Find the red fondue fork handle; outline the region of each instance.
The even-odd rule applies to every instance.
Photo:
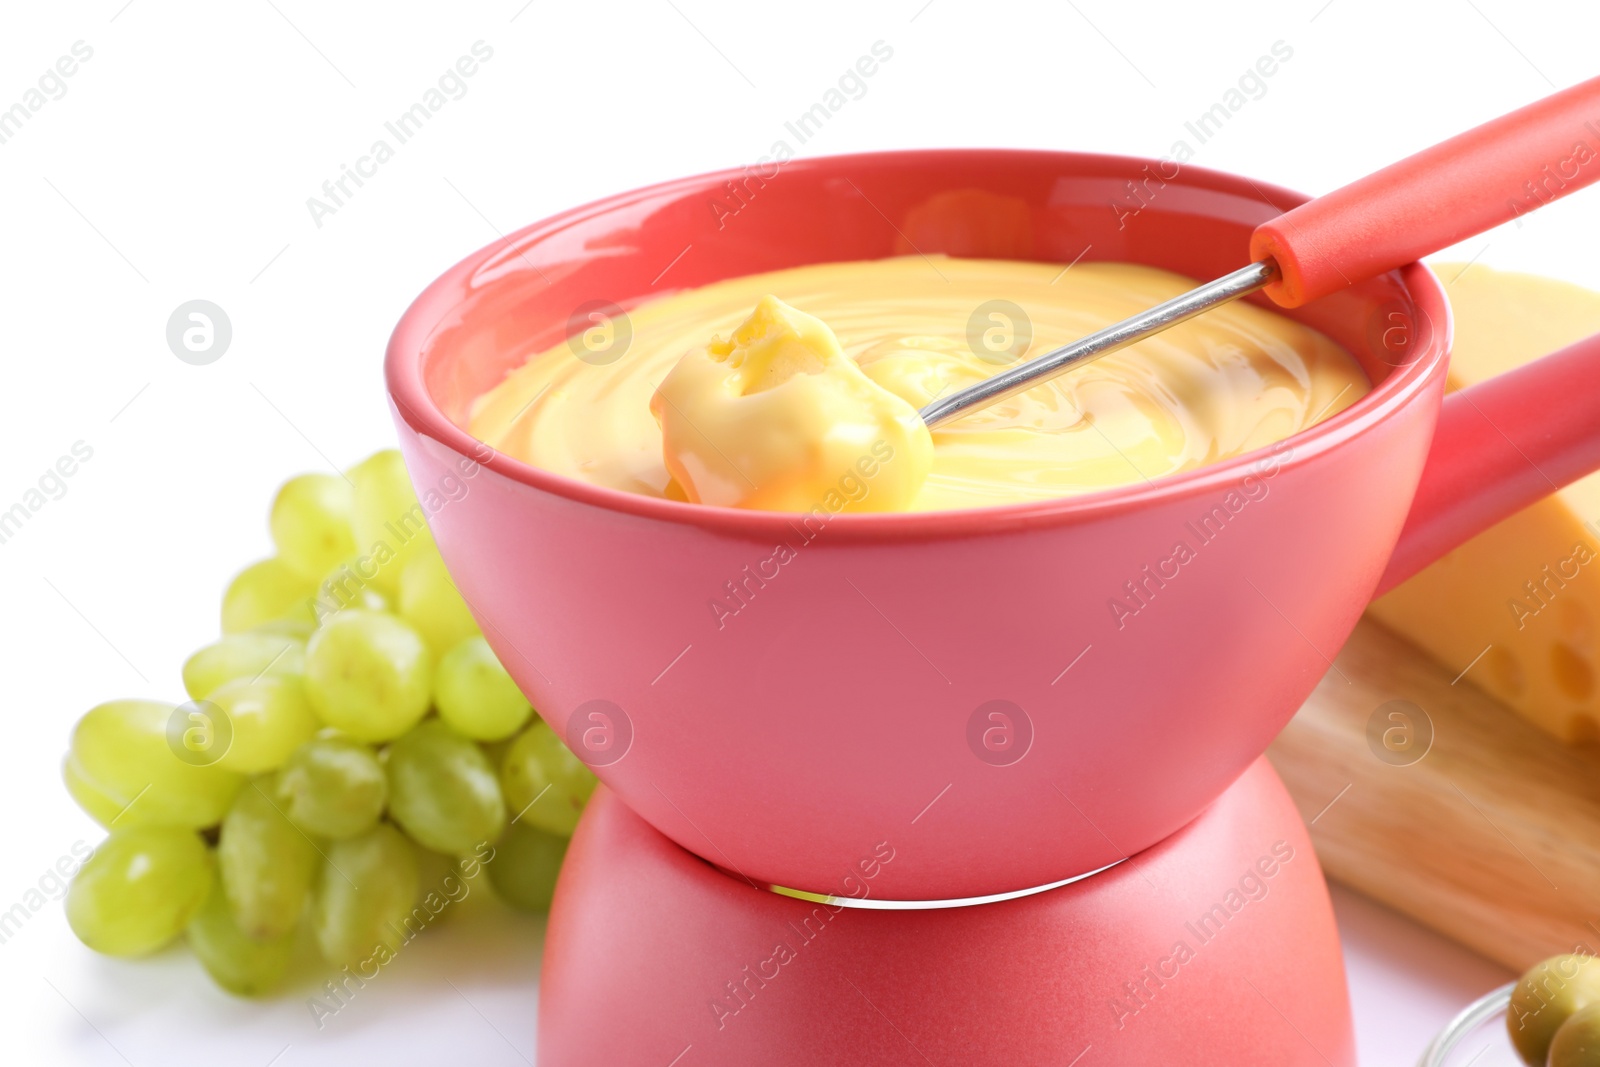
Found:
[[[1251,234],[1251,264],[1148,310],[928,403],[919,413],[930,429],[1013,395],[1261,288],[1280,306],[1295,307],[1402,266],[1528,212],[1600,179],[1600,77],[1557,93],[1434,146],[1262,224]]]
[[[1251,259],[1275,262],[1279,275],[1264,288],[1268,296],[1280,306],[1295,307],[1406,264],[1531,211],[1600,179],[1600,77],[1563,90],[1463,133],[1311,201],[1259,226],[1251,236]]]
[[[1386,592],[1453,548],[1500,521],[1600,467],[1600,334],[1446,397],[1414,501],[1398,543],[1374,595]]]

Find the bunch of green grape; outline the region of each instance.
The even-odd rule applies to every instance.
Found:
[[[438,554],[397,451],[376,453],[344,475],[304,474],[281,486],[269,514],[276,555],[244,568],[223,594],[221,639],[195,652],[182,667],[186,704],[121,699],[94,707],[76,723],[63,773],[69,794],[111,832],[79,871],[66,900],[69,925],[88,947],[115,956],[144,956],[183,936],[217,984],[241,996],[269,993],[283,981],[298,946],[309,942],[333,968],[383,964],[482,873],[502,900],[523,911],[547,909],[567,842],[596,781],[536,713],[485,642]]]

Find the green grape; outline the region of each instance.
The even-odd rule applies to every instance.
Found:
[[[73,932],[92,950],[114,956],[141,956],[157,950],[177,936],[206,899],[213,879],[213,861],[203,841],[194,831],[173,827],[139,827],[116,830],[99,846],[75,876],[66,899],[66,915]]]
[[[418,865],[418,890],[416,902],[421,903],[429,894],[441,891],[444,880],[456,870],[456,858],[419,846],[415,846],[414,851]]]
[[[305,686],[300,678],[267,676],[255,680],[239,678],[224,684],[206,698],[227,717],[232,731],[231,743],[216,763],[220,768],[243,774],[258,774],[278,768],[296,748],[313,737],[319,728],[319,722],[305,694]]]
[[[269,940],[289,934],[299,922],[317,870],[318,850],[311,840],[285,817],[270,796],[274,784],[270,777],[254,780],[241,794],[222,822],[217,851],[218,864],[235,920],[246,936],[259,940]]]
[[[495,741],[511,736],[524,725],[532,713],[531,706],[482,637],[474,636],[461,641],[448,651],[439,662],[435,677],[435,700],[441,718],[456,731],[479,741]]]
[[[368,831],[376,824],[386,804],[388,787],[385,772],[375,753],[365,744],[343,737],[314,738],[296,749],[277,775],[276,796],[287,817],[307,833],[332,839],[352,838]]]
[[[307,650],[305,689],[313,707],[324,723],[361,740],[375,742],[395,738],[415,725],[427,711],[431,700],[432,662],[425,643],[408,625],[391,615],[354,608],[333,616],[313,635]]]
[[[415,906],[428,916],[430,925],[441,923],[459,910],[458,905],[471,889],[462,877],[457,858],[419,847],[416,850],[419,866],[419,883]]]
[[[102,826],[108,827],[117,820],[124,807],[103,794],[84,779],[70,756],[63,760],[62,773],[64,782],[69,794],[81,808]]]
[[[376,611],[388,611],[390,607],[388,600],[373,584],[373,577],[363,578],[362,574],[375,575],[371,564],[364,565],[358,560],[341,563],[329,571],[318,586],[315,612],[320,623],[325,621],[334,614],[349,608],[361,608]]]
[[[237,679],[255,679],[265,675],[298,677],[304,674],[304,642],[284,634],[252,631],[229,635],[194,652],[182,667],[184,688],[192,700],[203,700],[224,683]]]
[[[493,857],[486,865],[491,883],[500,897],[512,906],[525,911],[543,911],[549,908],[568,843],[566,838],[518,823],[513,825],[495,847]]]
[[[244,778],[211,763],[205,765],[205,754],[186,751],[182,759],[168,733],[176,707],[156,701],[122,700],[101,704],[87,712],[74,727],[65,775],[69,789],[88,813],[108,827],[161,826],[200,829],[217,824],[243,785]]]
[[[501,784],[508,805],[520,822],[563,837],[570,837],[597,782],[596,775],[570,751],[547,723],[540,719],[518,736],[504,756],[501,766]]]
[[[464,854],[482,843],[495,841],[505,826],[506,814],[499,783],[491,765],[476,744],[432,718],[392,743],[386,755],[391,815],[408,834],[425,847],[447,854]]]
[[[251,564],[233,578],[224,594],[222,606],[222,630],[227,635],[257,628],[263,624],[285,619],[310,624],[315,624],[312,604],[315,593],[313,580],[299,575],[280,559],[273,557]]]
[[[385,450],[374,454],[349,472],[355,487],[353,522],[358,554],[378,564],[375,583],[380,591],[392,599],[398,589],[399,577],[409,562],[424,551],[433,551],[433,539],[400,454],[397,450]]]
[[[421,634],[436,656],[441,656],[461,641],[480,632],[437,551],[431,550],[417,555],[401,573],[398,602],[400,615]]]
[[[311,473],[292,478],[281,487],[272,505],[269,522],[271,533],[279,558],[302,576],[315,579],[355,552],[356,546],[352,524],[354,493],[352,483],[339,475]]]
[[[282,619],[270,620],[252,628],[247,632],[255,634],[267,634],[288,637],[303,644],[307,641],[317,625],[315,618],[309,619],[300,618],[298,619]]]
[[[295,940],[293,932],[268,940],[257,940],[246,936],[234,919],[221,876],[215,879],[204,904],[189,921],[185,931],[191,949],[214,981],[225,990],[236,995],[254,997],[270,993],[281,984],[293,955]]]
[[[372,961],[382,965],[401,947],[418,891],[418,864],[413,845],[392,824],[380,823],[365,835],[328,844],[313,908],[312,926],[317,944],[326,961],[336,968],[350,966],[360,969]]]

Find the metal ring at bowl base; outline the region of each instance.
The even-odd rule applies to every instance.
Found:
[[[900,911],[951,909],[1002,902],[1040,894],[1084,880],[1121,864],[1126,859],[1120,859],[1100,868],[1040,886],[987,895],[943,900],[893,900],[864,897],[839,896],[794,889],[769,883],[751,883],[775,894],[824,905],[869,910]],[[731,877],[749,881],[736,873],[712,864]]]
[[[1493,1017],[1506,1011],[1517,983],[1512,982],[1491,991],[1470,1004],[1448,1023],[1430,1043],[1418,1062],[1418,1067],[1444,1067],[1448,1062],[1447,1058],[1457,1047],[1464,1038]]]

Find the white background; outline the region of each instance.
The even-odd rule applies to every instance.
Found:
[[[94,455],[0,552],[8,724],[0,756],[0,911],[19,900],[73,844],[101,834],[63,795],[57,768],[74,717],[110,696],[178,697],[181,658],[216,634],[219,590],[238,565],[269,552],[264,512],[274,486],[291,472],[347,465],[393,440],[379,377],[385,336],[409,300],[445,266],[504,232],[577,203],[663,178],[754,161],[878,39],[895,54],[801,154],[937,145],[1023,146],[1161,155],[1279,39],[1294,56],[1193,160],[1312,192],[1326,191],[1423,146],[1592,74],[1600,11],[1579,2],[1541,4],[1535,21],[1519,0],[1293,0],[1224,4],[1097,0],[1039,4],[965,0],[768,4],[690,0],[590,3],[316,4],[303,0],[98,0],[71,4],[8,4],[0,20],[0,109],[12,105],[80,39],[94,55],[0,152],[0,304],[7,347],[0,398],[0,511],[17,502],[79,440]],[[313,1064],[375,1058],[512,1064],[531,1061],[541,923],[470,904],[451,928],[424,940],[319,1033],[301,999],[246,1005],[217,994],[182,951],[134,965],[95,957],[73,939],[53,901],[0,947],[0,1045],[8,1062]],[[1460,1003],[1503,979],[1499,971],[1360,898],[1338,893],[1365,1064],[1406,1064]],[[1456,257],[1544,272],[1600,288],[1600,263],[1588,245],[1600,219],[1600,193],[1587,193],[1463,247]],[[319,230],[305,205],[480,38],[495,52],[454,99]],[[168,314],[193,297],[218,302],[233,321],[233,346],[211,366],[182,364],[164,343]]]

